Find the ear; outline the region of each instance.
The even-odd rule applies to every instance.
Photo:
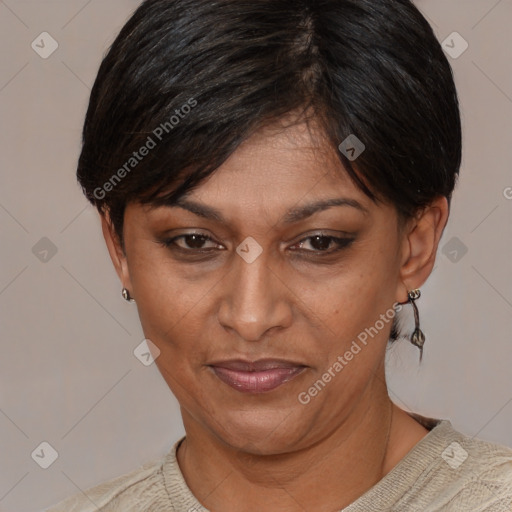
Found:
[[[397,302],[404,302],[408,300],[407,291],[421,287],[432,271],[435,261],[438,245],[447,222],[449,214],[449,205],[446,197],[440,196],[424,209],[415,217],[409,221],[403,229],[401,251],[400,281],[397,290]]]
[[[122,286],[130,290],[132,289],[125,252],[120,240],[116,232],[113,224],[107,211],[100,213],[103,235],[113,264],[122,284]]]

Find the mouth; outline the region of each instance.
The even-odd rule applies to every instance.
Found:
[[[223,382],[239,392],[246,393],[262,393],[271,391],[291,380],[306,369],[305,365],[300,364],[289,361],[273,359],[262,359],[252,362],[238,359],[226,361],[216,362],[208,365],[216,376]]]

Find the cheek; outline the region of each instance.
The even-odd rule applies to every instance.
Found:
[[[190,340],[197,342],[200,333],[204,330],[204,325],[199,324],[198,317],[204,317],[204,308],[208,302],[208,292],[212,287],[214,283],[201,282],[193,283],[184,278],[178,267],[167,258],[164,250],[152,247],[148,244],[140,244],[140,248],[135,246],[128,262],[130,277],[141,323],[146,337],[152,340],[161,350],[165,350],[167,345],[181,344],[186,350],[194,345]]]
[[[348,328],[365,327],[369,322],[373,324],[380,314],[385,312],[394,301],[397,275],[395,262],[385,250],[375,250],[359,251],[347,264],[341,265],[336,271],[324,276],[320,281],[302,286],[298,282],[294,287],[296,292],[307,307],[313,311],[333,332],[347,332]]]
[[[303,297],[305,303],[311,310],[310,318],[322,319],[320,330],[313,334],[313,339],[317,346],[318,353],[324,355],[323,364],[319,375],[332,367],[341,356],[343,369],[340,373],[333,370],[340,377],[334,379],[329,392],[340,395],[332,400],[347,400],[351,392],[357,394],[364,384],[376,370],[384,356],[389,333],[395,313],[392,307],[394,302],[398,267],[394,258],[390,251],[368,247],[367,251],[358,252],[359,256],[351,264],[339,269],[338,273],[325,280],[321,289],[317,286],[309,287]]]
[[[204,327],[209,314],[205,309],[208,303],[208,295],[205,296],[205,287],[198,284],[192,285],[179,278],[179,274],[169,270],[168,266],[153,266],[151,272],[139,269],[133,283],[137,293],[137,307],[144,335],[154,343],[160,351],[156,364],[162,376],[181,405],[191,408],[205,393],[196,372],[204,363],[208,337],[205,333],[210,331]],[[203,407],[208,408],[207,402]]]

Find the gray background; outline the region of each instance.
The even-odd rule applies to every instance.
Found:
[[[96,212],[85,201],[75,181],[75,167],[80,147],[80,132],[91,87],[102,55],[139,1],[133,0],[0,0],[0,117],[1,121],[0,254],[0,323],[1,329],[0,392],[0,510],[16,512],[36,511],[101,481],[135,469],[139,465],[166,452],[183,432],[178,405],[154,365],[145,367],[132,353],[143,338],[135,307],[120,297],[120,286],[103,243]],[[512,0],[424,0],[416,3],[432,23],[440,42],[456,31],[469,43],[469,48],[455,59],[450,57],[460,95],[464,129],[464,160],[448,226],[442,239],[436,267],[418,303],[422,325],[427,336],[423,365],[418,366],[418,351],[402,341],[387,354],[390,395],[399,406],[430,416],[449,419],[459,431],[512,446],[512,268],[511,263],[512,241],[512,84],[510,50],[512,46]],[[33,459],[30,454],[45,440],[58,452],[58,459],[46,470],[35,463],[49,457],[48,448]],[[58,43],[58,49],[45,60],[30,46],[33,40],[47,51],[51,44],[38,36],[46,30]],[[459,40],[448,37],[447,44],[456,51],[462,48]]]

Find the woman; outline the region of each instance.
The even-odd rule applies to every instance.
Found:
[[[103,61],[92,91],[77,174],[87,198],[99,209],[104,236],[126,300],[135,302],[150,350],[166,382],[179,401],[186,433],[163,459],[67,500],[52,511],[315,511],[512,511],[512,449],[467,437],[453,429],[449,421],[428,418],[402,410],[389,400],[383,363],[387,345],[403,334],[422,351],[424,342],[416,302],[434,264],[437,247],[448,218],[450,202],[461,160],[461,131],[457,97],[450,67],[428,23],[408,0],[146,0],[127,22]],[[400,334],[397,313],[406,308],[414,310],[415,328]]]

